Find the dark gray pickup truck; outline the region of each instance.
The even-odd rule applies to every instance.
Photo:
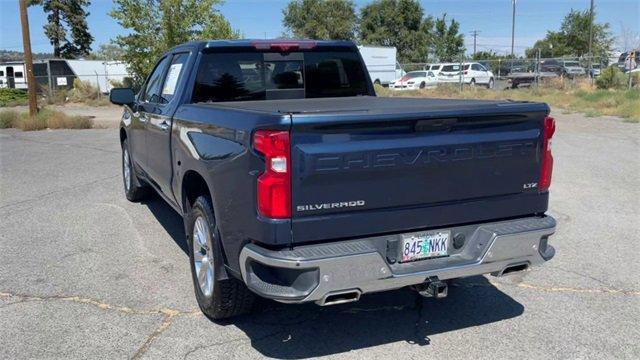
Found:
[[[137,95],[130,89],[113,89],[110,101],[125,106],[120,129],[124,186],[128,200],[140,200],[152,189],[184,217],[194,289],[202,311],[211,318],[224,318],[250,311],[255,294],[286,303],[314,302],[327,305],[358,301],[362,294],[410,286],[424,296],[445,297],[449,279],[490,273],[499,276],[546,262],[555,254],[547,239],[555,232],[555,220],[546,214],[553,161],[550,144],[555,127],[546,104],[526,102],[395,98],[377,98],[357,48],[347,41],[241,41],[194,42],[180,45],[164,53]]]

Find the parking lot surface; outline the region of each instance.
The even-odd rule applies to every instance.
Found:
[[[447,298],[440,300],[424,299],[407,289],[364,296],[359,302],[329,307],[310,305],[284,305],[262,300],[252,314],[216,324],[200,314],[194,299],[181,217],[156,197],[140,204],[126,202],[122,187],[117,129],[24,132],[0,130],[0,359],[66,358],[181,358],[236,359],[269,357],[291,359],[322,357],[373,359],[399,358],[564,359],[640,358],[640,126],[609,118],[586,118],[581,115],[556,112],[557,130],[553,146],[555,161],[550,210],[559,223],[551,242],[558,252],[552,261],[521,276],[468,278],[454,283]]]

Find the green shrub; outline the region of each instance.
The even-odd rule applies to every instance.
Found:
[[[632,86],[636,88],[640,87],[640,72],[635,72],[631,73]]]
[[[22,105],[27,104],[28,99],[27,92],[23,90],[18,89],[4,88],[0,88],[0,106],[4,107],[7,106],[11,106]]]
[[[0,112],[0,128],[10,128],[15,127],[17,123],[19,118],[19,114],[17,111],[13,110],[8,110]]]
[[[627,85],[628,77],[624,74],[615,66],[611,66],[604,69],[601,73],[596,79],[596,84],[597,88],[602,89],[624,89]]]

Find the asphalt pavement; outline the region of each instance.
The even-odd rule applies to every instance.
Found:
[[[217,324],[200,314],[194,299],[181,218],[158,198],[139,204],[128,202],[123,195],[117,129],[23,132],[12,130],[0,130],[0,359],[88,358],[237,359],[269,357],[291,359],[323,357],[366,359],[506,359],[567,359],[640,358],[640,127],[614,118],[586,118],[581,115],[556,112],[557,130],[553,144],[555,158],[550,211],[558,220],[557,232],[550,240],[558,252],[552,261],[521,276],[469,278],[455,282],[444,300],[423,299],[408,289],[363,296],[359,302],[328,307],[312,305],[284,305],[261,300],[254,313]]]

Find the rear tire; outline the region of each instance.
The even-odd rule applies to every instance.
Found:
[[[489,89],[493,89],[494,87],[494,79],[492,78],[491,77],[487,85],[488,90]]]
[[[472,78],[470,81],[469,85],[471,88],[475,88],[476,83],[475,79]]]
[[[426,85],[425,81],[424,83],[423,81],[420,85],[420,89],[425,89]]]
[[[123,182],[126,198],[130,201],[137,202],[148,196],[148,188],[138,177],[136,173],[135,168],[131,159],[130,150],[127,138],[122,143],[122,166]]]
[[[204,196],[200,196],[195,201],[184,220],[187,233],[187,240],[189,251],[190,265],[196,298],[201,311],[210,318],[215,320],[227,318],[250,312],[253,306],[255,296],[242,281],[232,277],[226,278],[222,276],[225,271],[218,232],[210,199]]]

